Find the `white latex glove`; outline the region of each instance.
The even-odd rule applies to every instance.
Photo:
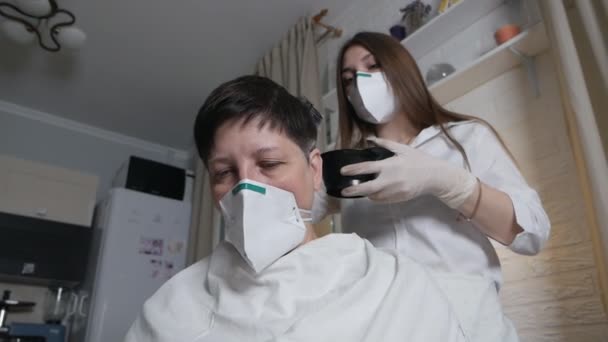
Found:
[[[464,169],[428,155],[421,151],[406,145],[379,138],[369,138],[368,140],[395,153],[395,156],[379,161],[364,162],[345,166],[341,170],[341,174],[349,176],[363,174],[378,174],[376,179],[349,187],[343,190],[342,194],[346,196],[366,196],[375,201],[390,203],[406,201],[427,194],[434,195],[451,208],[456,209],[460,207],[471,194],[475,191],[477,182],[476,177]]]

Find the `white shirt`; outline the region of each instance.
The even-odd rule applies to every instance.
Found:
[[[300,341],[405,341],[436,342],[489,341],[513,342],[518,340],[512,325],[504,318],[493,282],[480,277],[432,274],[421,265],[392,251],[381,251],[354,234],[333,234],[312,241],[287,254],[259,273],[255,274],[234,248],[224,241],[210,256],[179,273],[160,288],[158,292],[145,303],[142,313],[128,332],[125,342]]]
[[[494,248],[487,237],[470,222],[458,218],[458,213],[433,196],[423,196],[409,201],[392,204],[376,203],[366,198],[337,200],[323,193],[316,193],[313,209],[313,217],[316,222],[329,213],[340,211],[343,232],[354,232],[371,241],[375,246],[394,249],[436,270],[481,275],[494,281],[498,288],[502,281],[500,264]],[[517,253],[530,255],[538,253],[548,238],[550,230],[550,223],[536,192],[530,188],[510,157],[493,132],[483,124],[473,121],[446,124],[450,133],[463,147],[468,157],[472,173],[484,183],[505,193],[511,198],[517,222],[523,230],[509,247]],[[442,132],[438,126],[432,126],[420,132],[410,145],[433,156],[464,168],[466,164],[461,154]]]

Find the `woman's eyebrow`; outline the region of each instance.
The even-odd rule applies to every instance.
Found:
[[[257,156],[261,155],[265,153],[275,151],[280,149],[277,147],[263,147],[258,149],[253,153]]]
[[[355,68],[348,67],[344,67],[341,72],[342,72],[343,75],[345,72],[349,72],[354,73],[356,72]],[[361,61],[366,61],[371,58],[373,58],[373,56],[370,52],[363,57],[362,56]]]
[[[227,157],[214,157],[208,160],[208,165],[213,165],[211,164],[219,163],[228,164],[230,161],[231,160]]]

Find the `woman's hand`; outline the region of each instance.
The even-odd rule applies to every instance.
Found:
[[[427,194],[434,195],[451,208],[458,209],[475,191],[477,184],[476,177],[469,172],[463,169],[431,156],[410,146],[379,138],[370,138],[369,140],[380,146],[388,149],[395,153],[395,156],[379,161],[365,162],[346,166],[341,169],[341,174],[349,176],[364,174],[378,174],[377,179],[349,187],[343,190],[342,194],[346,196],[366,196],[373,200],[382,202],[391,203],[406,201]]]

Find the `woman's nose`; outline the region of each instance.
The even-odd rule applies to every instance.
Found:
[[[239,168],[238,177],[239,175],[239,181],[241,181],[245,179],[251,180],[259,182],[264,182],[260,179],[259,175],[253,167],[242,167],[244,168]]]

